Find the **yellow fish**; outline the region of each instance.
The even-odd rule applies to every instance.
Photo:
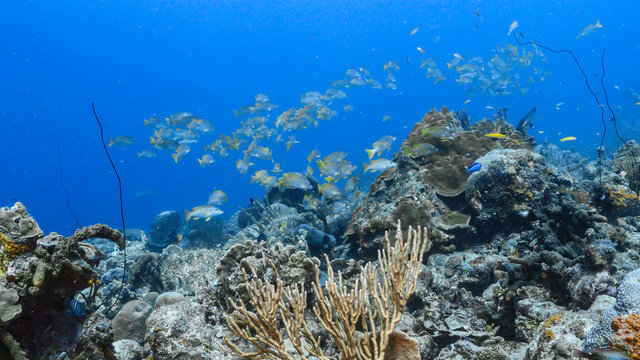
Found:
[[[636,102],[635,105],[640,105],[640,102]]]
[[[566,137],[565,137],[559,140],[561,142],[572,141],[576,140],[576,137],[570,136]]]
[[[507,137],[503,134],[499,133],[489,133],[491,134],[487,134],[484,136],[491,138],[497,139],[498,138],[503,138]]]

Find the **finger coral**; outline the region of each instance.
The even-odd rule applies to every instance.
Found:
[[[385,237],[385,250],[378,253],[378,265],[368,263],[352,287],[345,286],[340,271],[336,277],[327,257],[328,279],[323,289],[320,282],[320,271],[316,265],[316,278],[312,286],[318,300],[312,309],[316,319],[333,340],[342,360],[379,360],[388,359],[385,354],[393,349],[399,335],[394,335],[394,328],[400,319],[408,299],[415,290],[424,252],[430,247],[426,229],[409,229],[406,241],[402,235],[399,221],[393,246],[386,232]],[[307,306],[307,294],[299,285],[285,287],[279,276],[275,285],[254,278],[248,279],[253,269],[249,268],[249,274],[243,268],[243,273],[250,298],[250,304],[231,302],[235,312],[227,320],[228,327],[238,338],[243,339],[253,346],[254,350],[250,352],[242,350],[228,338],[220,345],[225,351],[251,359],[276,359],[291,360],[301,358],[305,360],[313,356],[322,360],[330,359],[322,348],[320,337],[313,333],[304,312]],[[290,343],[300,357],[294,356],[287,351],[285,343]],[[404,356],[408,359],[414,356]]]

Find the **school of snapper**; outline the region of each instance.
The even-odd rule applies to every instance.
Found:
[[[283,172],[266,143],[270,141],[285,146],[288,152],[298,143],[293,132],[319,126],[321,122],[329,121],[338,116],[340,108],[344,114],[354,111],[353,105],[336,106],[338,102],[348,97],[347,90],[356,87],[369,87],[375,91],[398,90],[396,75],[401,69],[398,63],[391,60],[383,64],[384,80],[375,79],[370,70],[364,68],[348,69],[344,78],[334,81],[326,91],[310,91],[300,95],[300,106],[291,108],[274,115],[279,106],[263,93],[256,95],[251,103],[233,110],[235,117],[241,119],[239,128],[229,134],[219,133],[214,141],[203,146],[203,137],[216,131],[211,122],[188,112],[179,112],[164,118],[153,117],[143,120],[145,126],[153,131],[149,138],[149,145],[154,148],[137,152],[138,158],[155,158],[159,151],[169,152],[175,163],[182,161],[196,148],[203,148],[203,153],[196,158],[201,167],[212,166],[217,159],[223,159],[232,154],[237,155],[236,167],[239,174],[248,174],[253,167],[251,182],[266,187],[312,189],[308,177],[318,173],[321,179],[318,187],[323,199],[305,198],[305,206],[312,206],[320,202],[328,202],[329,208],[337,212],[349,204],[357,203],[361,197],[358,188],[357,166],[346,159],[347,153],[339,151],[329,154],[322,158],[317,148],[307,155],[307,166],[305,172]],[[530,90],[527,83],[544,82],[550,73],[539,68],[540,64],[547,62],[544,54],[536,46],[532,52],[509,43],[493,49],[491,58],[486,60],[479,56],[467,56],[453,52],[451,61],[446,64],[446,71],[457,76],[456,83],[465,88],[467,96],[472,96],[483,93],[495,96],[517,93],[524,94]],[[370,162],[364,164],[361,173],[383,171],[396,165],[393,161],[379,157],[390,150],[396,138],[390,135],[385,135],[371,145],[372,149],[365,149]],[[223,190],[214,190],[207,204],[194,207],[187,217],[208,219],[223,213],[218,207],[227,200]],[[420,69],[426,70],[426,78],[437,84],[446,80],[446,75],[422,46],[417,46]],[[127,146],[137,142],[134,138],[124,135],[109,140],[109,146]],[[438,150],[428,146],[408,150],[407,155],[416,158]],[[602,27],[599,21],[594,25],[590,25],[581,30],[577,38],[585,36]],[[515,31],[519,24],[514,20],[509,29],[508,35]],[[421,30],[419,25],[411,30],[409,36],[413,37]],[[390,115],[383,115],[382,122],[391,121]],[[407,66],[411,66],[411,56],[406,56]],[[568,141],[576,138],[566,137],[559,141]],[[502,134],[489,134],[496,138]],[[433,41],[435,48],[439,37]]]

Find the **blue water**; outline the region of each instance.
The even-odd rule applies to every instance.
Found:
[[[630,87],[640,92],[640,46],[638,42],[640,7],[636,1],[483,1],[460,2],[426,1],[106,1],[19,1],[0,4],[0,145],[0,206],[10,205],[17,200],[23,202],[45,232],[71,233],[76,223],[68,209],[60,179],[61,171],[71,206],[80,217],[80,226],[101,222],[120,228],[118,184],[100,143],[98,126],[90,110],[94,101],[107,138],[126,134],[139,140],[134,146],[109,148],[122,179],[127,227],[148,228],[155,213],[169,209],[183,210],[205,203],[211,190],[223,189],[230,199],[223,207],[226,217],[248,203],[250,197],[263,195],[265,190],[250,182],[252,171],[272,166],[252,167],[245,176],[238,173],[233,163],[242,156],[237,152],[205,169],[197,165],[204,145],[211,143],[220,132],[228,134],[241,125],[232,110],[254,102],[254,95],[265,92],[280,107],[270,115],[274,118],[287,108],[300,106],[300,95],[308,91],[326,91],[334,80],[343,79],[348,68],[365,67],[384,85],[383,64],[390,60],[398,62],[397,91],[366,88],[345,89],[349,97],[334,104],[339,113],[332,121],[294,134],[300,142],[290,151],[271,143],[275,159],[285,171],[305,171],[307,154],[316,147],[324,156],[338,150],[349,152],[348,159],[358,165],[367,160],[364,149],[385,134],[397,136],[394,153],[410,129],[432,107],[466,108],[473,120],[494,115],[486,106],[507,106],[512,124],[535,105],[538,109],[532,133],[540,143],[546,139],[566,149],[573,147],[592,159],[602,131],[600,112],[571,58],[565,54],[555,55],[545,51],[547,62],[535,65],[542,71],[551,71],[545,82],[532,84],[526,95],[491,96],[486,94],[469,97],[446,66],[456,52],[467,58],[479,55],[488,60],[497,46],[516,43],[505,33],[516,19],[525,38],[553,47],[573,49],[602,102],[604,98],[599,85],[601,51],[607,47],[605,80],[612,106],[622,105],[639,119],[637,107],[623,92]],[[138,159],[135,153],[147,148],[150,131],[141,120],[154,116],[163,117],[184,110],[213,122],[217,132],[202,139],[180,163],[175,164],[167,151],[152,159]],[[448,78],[435,85],[419,67],[420,54],[415,46],[422,46]],[[573,39],[579,29],[600,19],[604,27],[581,39]],[[609,128],[605,144],[610,152],[620,145]],[[570,144],[557,142],[563,136],[575,136],[578,140]],[[155,191],[155,196],[134,196],[139,191]],[[347,104],[354,106],[353,113],[340,111]],[[421,29],[412,37],[408,33],[419,24]],[[393,117],[389,123],[380,121],[385,114]],[[637,137],[638,132],[627,131],[623,135]]]

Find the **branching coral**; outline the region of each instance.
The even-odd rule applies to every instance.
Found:
[[[407,239],[403,239],[399,221],[393,247],[387,232],[385,236],[385,250],[378,252],[378,265],[368,263],[351,289],[345,287],[340,271],[336,277],[327,257],[328,279],[323,291],[320,281],[320,271],[317,266],[313,290],[318,300],[312,309],[317,320],[333,339],[342,360],[383,360],[396,324],[400,319],[408,298],[415,290],[424,252],[430,248],[426,229],[409,229]],[[228,327],[236,336],[247,341],[256,349],[252,352],[244,352],[227,338],[221,347],[228,352],[251,359],[271,359],[292,360],[301,358],[305,360],[312,356],[325,360],[329,359],[321,347],[321,338],[313,334],[304,314],[307,304],[307,295],[300,285],[285,286],[278,277],[275,285],[266,283],[260,279],[249,279],[247,272],[243,270],[253,312],[242,302],[231,302],[235,312],[227,320]],[[299,356],[288,353],[285,347],[285,334]],[[284,333],[278,329],[281,321]]]

